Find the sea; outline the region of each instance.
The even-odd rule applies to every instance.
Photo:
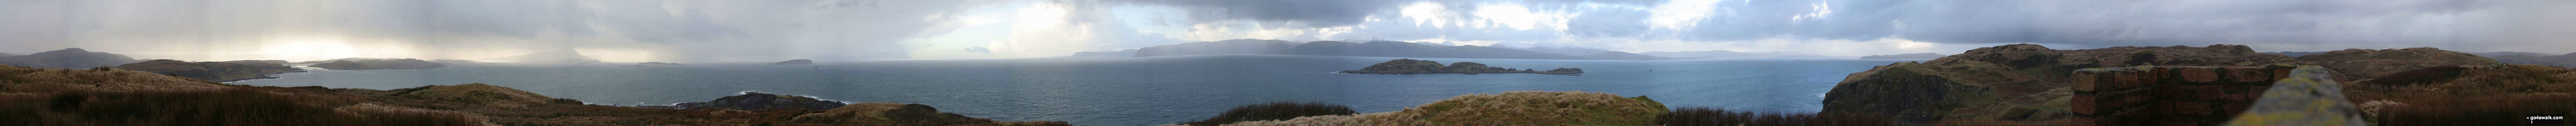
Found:
[[[1443,62],[1476,62],[1495,67],[1526,69],[1582,68],[1586,73],[1579,76],[1536,74],[1425,74],[1407,75],[1334,73],[1399,58],[1375,57],[1234,54],[1142,57],[1073,57],[1002,59],[823,62],[812,65],[768,65],[761,63],[691,63],[687,65],[577,64],[486,64],[415,70],[332,70],[311,68],[306,72],[274,75],[281,78],[238,81],[229,83],[262,86],[321,86],[335,88],[390,89],[477,83],[508,87],[557,98],[568,98],[601,105],[668,105],[683,102],[701,102],[748,92],[806,96],[851,103],[878,102],[926,104],[944,112],[1003,121],[1065,121],[1077,125],[1120,126],[1157,125],[1202,120],[1238,106],[1281,101],[1303,102],[1312,101],[1345,105],[1361,113],[1391,112],[1465,94],[1489,94],[1512,91],[1575,91],[1611,93],[1626,97],[1647,96],[1672,108],[1691,107],[1721,108],[1735,111],[1816,112],[1825,93],[1849,74],[1896,62],[1922,61],[1926,59],[1882,60],[1845,57],[1735,58],[1668,60],[1567,60],[1410,58]]]

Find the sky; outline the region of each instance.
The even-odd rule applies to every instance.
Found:
[[[0,0],[0,53],[21,54],[69,48],[124,54],[137,58],[206,61],[247,60],[312,60],[353,57],[449,59],[480,59],[568,49],[612,62],[768,62],[789,59],[811,59],[827,61],[1028,58],[1063,56],[1082,51],[1107,51],[1190,42],[1238,39],[1321,40],[1385,40],[1486,45],[1501,43],[1540,43],[1631,52],[1721,50],[1853,56],[1930,52],[1952,54],[1973,48],[2030,42],[2058,49],[2081,49],[2117,46],[2204,46],[2214,44],[2250,45],[2260,51],[2313,51],[2431,47],[2467,52],[2521,51],[2555,54],[2576,52],[2576,22],[2576,1],[2552,0],[2149,0],[2118,1],[2002,0],[758,0],[9,0]]]

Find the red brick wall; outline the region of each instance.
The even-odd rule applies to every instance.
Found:
[[[2072,119],[2081,125],[2118,126],[2131,125],[2196,126],[2213,126],[2221,124],[2242,112],[2267,90],[2274,81],[2285,77],[2294,66],[2232,67],[2169,67],[2133,67],[2099,68],[2079,70],[2072,73],[2074,94],[2070,102],[2071,108],[2077,115]]]

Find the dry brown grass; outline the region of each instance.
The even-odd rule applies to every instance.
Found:
[[[2576,69],[2567,69],[2536,65],[2488,65],[2484,66],[2465,66],[2454,78],[2430,84],[2412,85],[2364,85],[2347,83],[2345,93],[2350,101],[2365,101],[2363,110],[2370,122],[2382,125],[2523,125],[2521,117],[2531,114],[2576,114],[2576,101],[2576,96],[2569,95],[2576,92]]]
[[[1970,118],[1966,119],[1951,119],[1939,121],[1932,124],[1932,126],[2066,126],[2075,124],[2071,120],[2065,119],[2046,120],[2024,121],[2016,121],[2000,120],[1989,118]]]
[[[1305,102],[1305,103],[1281,101],[1262,104],[1246,105],[1231,109],[1216,116],[1201,121],[1187,122],[1180,123],[1193,126],[1214,126],[1228,124],[1245,121],[1267,121],[1292,119],[1300,117],[1334,115],[1349,115],[1357,113],[1347,106],[1317,102]]]
[[[184,77],[170,76],[141,71],[122,70],[106,68],[78,69],[48,69],[28,68],[0,65],[0,83],[13,85],[0,85],[0,91],[33,92],[42,92],[58,90],[88,89],[125,91],[138,90],[172,91],[187,90],[197,91],[214,90],[226,88],[226,84],[211,82]]]
[[[1676,109],[1669,113],[1656,117],[1656,124],[1668,126],[1886,126],[1897,125],[1896,120],[1878,116],[1850,113],[1825,113],[1821,114],[1809,113],[1748,112],[1742,111],[1729,111],[1717,108],[1708,108],[1689,107]]]
[[[1619,97],[1613,94],[1594,92],[1562,92],[1515,91],[1496,94],[1473,94],[1463,95],[1399,111],[1350,115],[1311,116],[1279,121],[1255,121],[1239,122],[1225,126],[1292,126],[1315,125],[1447,125],[1470,126],[1628,126],[1653,125],[1654,117],[1667,112],[1663,105],[1645,97]]]

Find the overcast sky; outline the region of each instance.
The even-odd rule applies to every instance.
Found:
[[[1062,56],[1081,51],[1105,51],[1188,42],[1236,39],[1326,40],[1371,39],[1487,45],[1495,43],[1548,43],[1632,52],[1718,50],[1769,52],[1778,51],[1830,55],[1872,55],[1932,52],[1952,54],[1969,49],[2014,43],[2037,43],[2064,50],[2115,46],[2155,46],[2229,44],[2251,45],[2261,51],[2306,51],[2430,47],[2469,52],[2516,51],[2558,54],[2576,51],[2576,13],[2576,2],[2561,0],[1945,0],[1535,0],[1513,1],[1451,0],[849,0],[834,1],[778,0],[608,0],[586,1],[536,0],[0,0],[0,53],[22,54],[67,48],[127,54],[136,58],[210,61],[267,59],[306,60],[353,57],[481,59],[568,48],[613,62],[764,62],[788,59],[863,60],[1023,58]]]

